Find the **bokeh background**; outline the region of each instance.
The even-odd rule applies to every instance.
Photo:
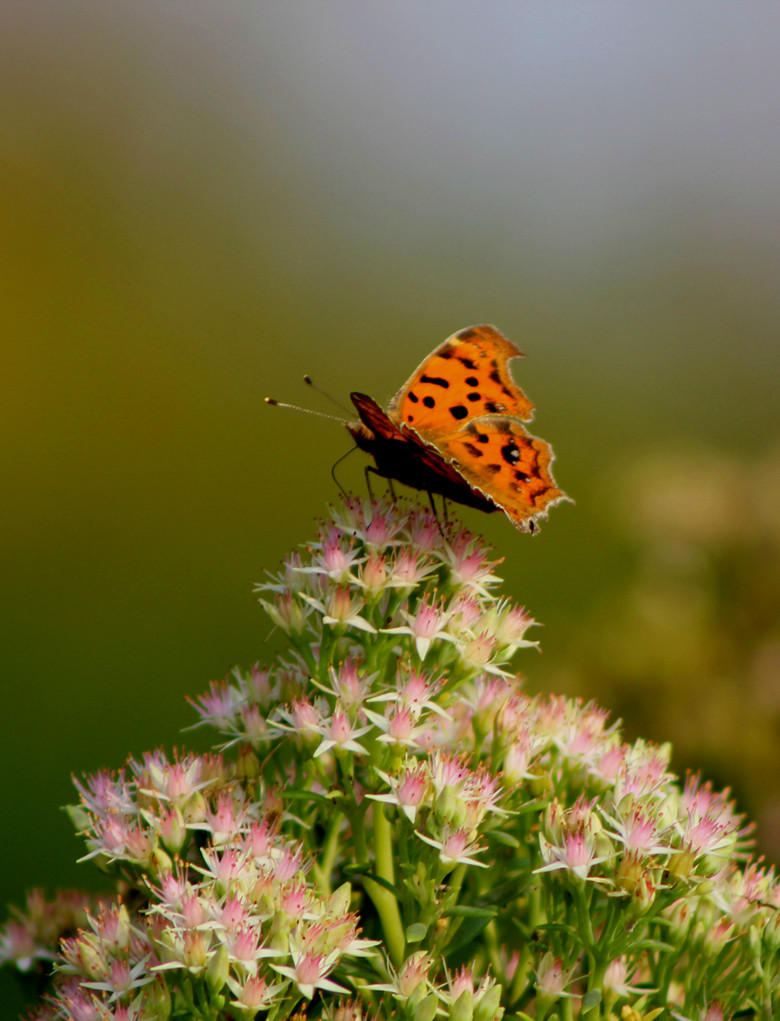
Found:
[[[700,768],[758,821],[759,847],[780,858],[780,96],[777,86],[780,6],[754,3],[413,2],[183,2],[6,0],[0,13],[0,184],[1,448],[2,846],[0,901],[20,901],[26,888],[98,884],[59,806],[72,799],[71,773],[110,767],[157,744],[205,746],[184,699],[230,669],[272,655],[251,585],[313,531],[313,520],[336,493],[330,467],[350,446],[342,426],[266,407],[265,394],[331,410],[300,382],[305,371],[342,401],[355,388],[387,400],[429,350],[457,328],[492,321],[529,354],[514,374],[538,406],[535,429],[556,446],[558,481],[577,502],[555,509],[538,538],[517,534],[502,516],[462,515],[496,544],[509,591],[543,623],[543,655],[524,655],[528,686],[599,699],[624,720],[628,735],[674,742],[676,769]],[[361,458],[356,454],[339,469],[344,486],[363,488]],[[15,1002],[4,977],[3,1004]]]

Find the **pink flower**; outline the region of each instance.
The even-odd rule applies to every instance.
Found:
[[[258,1011],[267,1011],[283,988],[284,983],[277,983],[269,985],[265,979],[254,974],[250,974],[243,983],[230,976],[227,981],[234,998],[231,1003],[241,1010],[254,1014]]]
[[[432,564],[417,551],[404,546],[397,554],[391,565],[388,584],[401,590],[406,589],[410,591],[429,575],[433,569]]]
[[[358,553],[355,549],[344,549],[342,545],[342,536],[332,525],[330,530],[316,553],[313,556],[311,565],[297,567],[297,571],[303,574],[311,574],[326,577],[340,586],[353,581],[352,568],[359,562]]]
[[[438,549],[442,543],[441,529],[437,520],[432,514],[426,511],[419,511],[411,516],[406,530],[411,545],[421,552],[430,553]]]
[[[627,853],[637,858],[669,853],[673,850],[669,839],[670,831],[668,827],[664,827],[658,817],[648,806],[638,802],[630,802],[626,812],[621,814],[619,805],[616,819],[611,820],[614,830],[611,835],[623,844]]]
[[[322,622],[334,628],[345,629],[353,627],[366,632],[375,633],[376,629],[360,612],[365,607],[365,602],[357,597],[352,597],[347,589],[338,588],[331,591],[325,604],[320,600],[301,592],[301,597],[322,615]]]
[[[412,637],[420,660],[424,660],[433,642],[437,640],[453,641],[445,629],[449,618],[449,614],[435,607],[426,599],[420,603],[415,613],[411,614],[402,607],[400,611],[402,618],[407,621],[406,625],[387,628],[383,629],[384,633],[393,634],[406,634]]]
[[[486,868],[486,863],[480,861],[473,856],[484,849],[476,840],[472,839],[471,831],[463,829],[452,829],[445,827],[439,840],[435,839],[417,831],[416,835],[426,843],[438,849],[440,862],[446,866],[453,866],[460,863]]]
[[[377,770],[380,776],[391,789],[390,793],[366,795],[369,799],[397,805],[408,819],[414,824],[418,809],[427,802],[430,790],[430,781],[428,769],[425,763],[411,759],[406,762],[402,771],[398,776],[393,776]]]
[[[561,997],[570,995],[565,992],[565,987],[571,982],[575,966],[565,969],[561,960],[548,951],[542,958],[536,972],[536,991],[543,1003],[550,1004]]]
[[[326,977],[337,963],[339,955],[336,950],[326,955],[306,952],[295,938],[290,938],[290,951],[293,961],[292,967],[272,964],[273,969],[293,981],[302,995],[311,1000],[317,988],[332,992],[345,993],[346,989]]]
[[[342,751],[349,751],[359,755],[368,755],[367,749],[357,740],[371,730],[371,726],[356,727],[341,705],[337,703],[330,719],[326,719],[321,722],[319,729],[323,739],[317,747],[314,753],[315,758],[319,757],[332,748],[336,748]]]
[[[546,821],[547,836],[540,832],[540,845],[542,857],[546,864],[535,870],[538,873],[561,869],[565,869],[579,880],[587,880],[592,867],[609,859],[609,855],[596,855],[597,837],[602,827],[593,810],[595,802],[588,802],[582,795],[572,808],[561,815],[555,801],[549,806]]]

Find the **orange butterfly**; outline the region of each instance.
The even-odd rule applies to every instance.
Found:
[[[524,354],[491,325],[482,325],[461,330],[450,337],[424,360],[384,411],[370,396],[355,392],[350,395],[361,421],[346,424],[358,447],[373,456],[378,475],[489,513],[501,509],[517,528],[533,532],[550,507],[568,498],[556,485],[550,470],[554,455],[546,441],[531,436],[521,423],[532,420],[534,406],[510,376],[509,361]]]

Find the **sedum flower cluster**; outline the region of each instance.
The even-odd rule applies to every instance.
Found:
[[[714,1021],[739,1015],[769,1018],[780,1013],[780,885],[772,870],[748,858],[748,832],[728,797],[692,776],[683,784],[669,772],[669,748],[626,741],[597,705],[526,692],[510,664],[517,650],[533,647],[531,616],[498,593],[497,562],[478,538],[415,507],[348,500],[333,511],[312,542],[288,558],[281,572],[258,587],[262,604],[285,642],[275,664],[236,672],[193,701],[200,723],[218,731],[218,751],[211,755],[149,753],[115,773],[98,773],[77,784],[80,802],[69,810],[91,859],[113,880],[113,890],[98,902],[70,895],[47,905],[38,895],[1,930],[0,957],[23,971],[53,969],[53,984],[29,1018],[110,1021],[324,1018],[328,1021],[498,1021],[503,1017],[644,1021],[657,1017]]]

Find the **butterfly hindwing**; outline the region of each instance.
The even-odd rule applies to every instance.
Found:
[[[470,421],[464,428],[440,441],[436,447],[449,459],[469,485],[494,503],[521,529],[526,530],[535,518],[545,516],[549,507],[567,497],[556,485],[551,473],[551,466],[554,456],[550,447],[544,440],[531,436],[516,418],[492,415]]]

